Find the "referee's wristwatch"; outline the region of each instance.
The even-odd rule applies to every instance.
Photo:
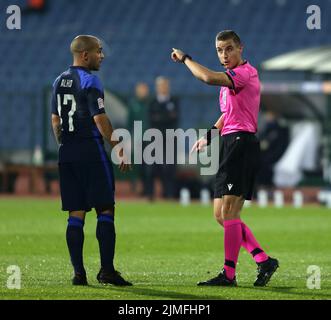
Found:
[[[192,57],[190,55],[186,54],[184,54],[181,60],[181,61],[184,65],[186,59],[192,60]]]

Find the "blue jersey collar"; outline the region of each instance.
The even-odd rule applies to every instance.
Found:
[[[86,71],[86,72],[91,74],[91,72],[88,68],[81,66],[70,66],[70,68],[75,69],[81,69],[85,71]]]

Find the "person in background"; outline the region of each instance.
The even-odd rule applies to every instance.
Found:
[[[138,82],[135,87],[135,96],[129,101],[128,110],[128,122],[127,126],[130,132],[132,139],[135,136],[138,142],[142,141],[142,137],[136,135],[143,135],[145,131],[149,128],[148,108],[150,101],[149,88],[146,82]],[[146,174],[146,165],[143,160],[141,165],[135,164],[133,168],[137,175],[136,175],[132,181],[133,190],[136,190],[137,177],[141,180],[143,188],[141,196],[146,196],[147,183]],[[140,121],[141,123],[142,132],[134,132],[134,121]],[[139,152],[140,148],[134,148],[133,152]],[[144,150],[144,141],[143,146],[142,150]]]
[[[159,177],[161,181],[163,196],[166,199],[171,199],[175,197],[176,168],[175,164],[166,164],[166,144],[167,146],[166,133],[166,129],[176,129],[178,125],[179,111],[178,100],[171,96],[170,84],[170,80],[162,76],[158,76],[155,81],[156,96],[151,102],[149,108],[149,121],[150,127],[161,131],[163,138],[163,164],[153,164],[148,166],[147,175],[147,195],[151,201],[154,199],[154,182],[157,177]],[[175,144],[174,153],[174,159],[176,159],[176,146]]]
[[[263,127],[259,135],[261,150],[260,172],[259,172],[257,181],[258,185],[266,187],[273,187],[273,168],[274,166],[284,153],[289,143],[289,128],[285,125],[276,112],[271,110],[267,110],[264,115],[265,122]]]

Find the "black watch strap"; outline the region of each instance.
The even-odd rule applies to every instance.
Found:
[[[205,136],[205,137],[207,141],[207,145],[211,145],[210,144],[212,140],[212,139],[218,135],[219,135],[219,129],[215,126],[212,127],[212,128],[208,130]]]
[[[192,57],[190,55],[186,54],[184,54],[181,60],[182,64],[183,62],[184,64],[186,59],[192,60]]]

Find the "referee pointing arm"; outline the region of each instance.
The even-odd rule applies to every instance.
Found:
[[[191,56],[178,49],[173,48],[171,55],[173,61],[185,64],[196,78],[209,85],[220,86],[219,100],[221,115],[207,135],[196,142],[191,151],[199,151],[209,144],[213,136],[214,129],[218,129],[223,139],[223,143],[220,152],[220,160],[219,169],[216,176],[214,198],[214,215],[218,223],[224,227],[224,242],[225,258],[223,270],[214,278],[198,283],[198,285],[217,286],[237,286],[235,271],[241,245],[252,255],[258,267],[258,274],[254,286],[265,286],[278,267],[278,261],[268,256],[261,247],[255,238],[252,232],[243,222],[239,216],[245,200],[251,199],[258,168],[260,152],[259,142],[256,136],[258,116],[260,101],[260,84],[257,70],[247,61],[242,58],[243,47],[239,37],[233,30],[226,30],[217,34],[215,43],[217,54],[221,64],[226,68],[226,72],[215,72],[194,61]]]

